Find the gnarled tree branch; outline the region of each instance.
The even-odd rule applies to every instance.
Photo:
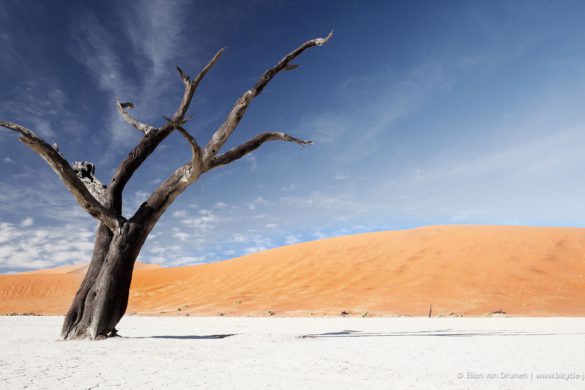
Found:
[[[86,161],[80,162],[74,162],[72,166],[73,169],[79,178],[88,190],[97,201],[101,204],[105,206],[106,204],[106,186],[101,183],[95,176],[95,166],[93,163]]]
[[[306,42],[280,60],[275,66],[266,71],[252,88],[244,93],[236,102],[225,120],[215,132],[205,147],[203,157],[205,165],[211,161],[211,160],[220,150],[240,122],[253,99],[258,96],[275,75],[281,71],[295,69],[298,65],[289,63],[304,51],[309,48],[323,45],[328,42],[332,35],[332,31],[326,38],[313,39]]]
[[[126,109],[133,109],[134,107],[133,103],[129,102],[123,103],[117,98],[116,103],[117,108],[120,114],[125,121],[147,136],[153,132],[158,130],[156,127],[140,122],[130,114],[128,113]]]
[[[217,167],[231,163],[233,161],[241,158],[258,148],[265,142],[278,140],[294,142],[302,146],[310,145],[313,142],[296,138],[282,132],[265,132],[254,137],[245,143],[233,148],[222,154],[214,157],[208,165],[207,170],[210,170]]]
[[[173,116],[173,122],[174,122],[180,125],[184,124],[186,114],[194,94],[200,82],[207,73],[215,64],[220,57],[224,50],[222,47],[215,55],[198,75],[191,81],[189,77],[181,68],[177,66],[177,69],[182,80],[185,86],[184,94],[181,102],[177,110]]]
[[[193,169],[192,162],[188,162],[174,171],[169,178],[159,185],[130,219],[131,222],[141,225],[146,231],[150,231],[154,226],[160,217],[179,195],[185,191],[192,182],[189,178]]]
[[[178,126],[180,126],[184,123],[186,114],[196,89],[203,78],[220,57],[223,50],[222,48],[210,61],[198,75],[191,82],[187,75],[179,68],[178,69],[185,86],[185,90],[183,98],[176,112],[171,120],[168,120],[167,124],[154,132],[148,133],[147,137],[142,138],[138,145],[131,151],[127,157],[117,168],[108,187],[109,200],[116,211],[121,211],[122,195],[123,189],[134,173],[163,140]]]
[[[134,173],[163,140],[175,129],[167,124],[145,138],[144,136],[128,155],[119,165],[114,173],[109,185],[107,189],[108,199],[114,209],[121,213],[122,201],[122,193],[126,185]]]
[[[191,147],[192,153],[192,158],[190,170],[188,177],[189,181],[192,182],[196,180],[198,176],[202,173],[203,167],[202,152],[200,147],[194,137],[192,137],[182,126],[177,126],[176,128],[185,139],[187,140]]]
[[[196,141],[181,126],[192,96],[190,89],[193,83],[182,70],[177,68],[186,87],[182,103],[169,125],[178,129],[191,145],[193,155],[192,160],[174,171],[172,175],[160,185],[140,207],[130,220],[131,222],[143,225],[145,230],[149,232],[164,212],[182,192],[183,192],[205,171],[228,163],[242,157],[261,146],[265,142],[275,140],[282,140],[305,145],[312,143],[279,132],[269,132],[258,135],[247,142],[219,156],[215,156],[238,125],[253,98],[260,94],[263,89],[278,72],[295,69],[298,65],[289,63],[308,48],[325,44],[331,38],[332,32],[327,37],[314,39],[306,42],[283,58],[278,64],[264,72],[254,87],[246,92],[238,99],[222,125],[218,128],[202,151]],[[215,63],[222,51],[220,50],[204,70],[202,74]],[[199,160],[203,167],[198,169]]]
[[[117,232],[124,221],[123,217],[114,212],[109,208],[105,207],[92,195],[75,171],[63,157],[57,149],[50,145],[32,131],[20,125],[10,122],[0,122],[0,126],[7,128],[20,134],[19,140],[42,157],[59,177],[64,184],[72,194],[81,207],[86,210],[89,214],[103,223],[113,232]]]

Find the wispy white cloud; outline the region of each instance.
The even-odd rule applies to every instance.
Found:
[[[243,158],[244,160],[245,161],[249,163],[249,166],[251,170],[255,170],[258,162],[257,157],[252,154],[248,154]]]
[[[254,253],[266,250],[275,246],[275,244],[272,239],[266,236],[259,234],[253,234],[247,241],[248,244],[252,243],[253,245],[243,248],[243,252],[246,254]]]
[[[173,231],[173,236],[181,241],[186,241],[190,236],[189,234],[185,232],[178,228],[174,228]]]
[[[334,178],[336,180],[346,180],[350,179],[350,177],[348,173],[344,171],[338,170],[336,170]]]
[[[197,215],[192,215],[180,220],[180,223],[190,228],[192,233],[196,236],[202,236],[211,230],[214,229],[217,223],[217,217],[213,211],[204,209],[198,211]]]
[[[310,193],[305,195],[285,196],[280,199],[285,205],[300,208],[307,208],[305,207],[324,209],[349,209],[353,204],[352,197],[354,196],[347,194],[328,194],[321,191],[313,191]]]
[[[172,215],[175,218],[184,218],[188,216],[188,211],[186,210],[177,210],[173,212]]]
[[[28,217],[24,219],[23,219],[20,224],[23,227],[29,227],[34,225],[34,219],[32,217]]]
[[[143,93],[149,100],[153,100],[150,104],[159,99],[164,91],[161,87],[161,83],[174,70],[174,64],[172,60],[178,56],[178,52],[182,52],[186,49],[179,46],[184,37],[182,33],[185,22],[185,8],[191,2],[187,1],[143,0],[132,2],[129,9],[124,12],[126,32],[138,56],[135,66],[144,72]],[[139,61],[142,56],[144,61]]]
[[[37,78],[10,86],[11,96],[9,100],[4,101],[0,109],[0,114],[4,120],[10,119],[10,120],[21,123],[35,132],[49,142],[54,142],[56,138],[55,128],[66,131],[71,129],[64,124],[76,116],[68,108],[68,98],[57,82],[49,79]]]
[[[293,235],[289,235],[285,237],[285,242],[287,245],[291,245],[300,242],[300,240],[297,236]]]
[[[240,243],[245,242],[247,238],[244,234],[238,233],[237,233],[233,235],[233,242]]]
[[[265,207],[271,204],[271,202],[270,202],[263,197],[261,196],[256,196],[256,198],[252,201],[247,204],[247,208],[251,211],[255,211],[258,207]]]
[[[57,229],[50,227],[39,227],[23,224],[23,228],[7,222],[0,222],[0,269],[26,269],[47,268],[62,265],[89,262],[93,245],[93,232],[85,227],[77,225],[64,225]]]
[[[91,77],[100,89],[109,95],[110,106],[106,109],[107,115],[105,125],[110,132],[111,146],[106,158],[111,158],[112,149],[127,147],[134,143],[137,136],[135,131],[122,121],[114,107],[115,98],[136,103],[135,115],[145,121],[158,121],[165,108],[163,103],[169,90],[176,78],[174,74],[174,59],[184,51],[179,46],[184,26],[184,1],[138,1],[116,6],[114,15],[118,21],[115,29],[110,25],[87,12],[74,27],[75,41],[71,48],[75,58],[86,67]],[[117,43],[121,39],[128,39],[135,52],[122,51]],[[127,69],[131,63],[133,69]]]
[[[436,91],[447,83],[442,64],[434,60],[430,60],[406,71],[391,70],[351,77],[340,83],[337,89],[340,109],[326,111],[306,120],[300,126],[305,135],[320,144],[338,149],[343,148],[344,152],[336,155],[345,158],[363,158],[363,151],[371,151],[374,145],[379,142],[379,136],[394,130],[394,126],[401,120],[417,112]]]
[[[34,214],[37,219],[43,218],[52,220],[56,223],[68,223],[93,220],[77,204],[72,196],[50,169],[42,163],[39,171],[26,165],[20,165],[15,168],[15,173],[12,177],[4,179],[0,193],[0,211],[4,214],[27,215]]]
[[[174,266],[189,265],[207,262],[210,258],[214,260],[215,253],[209,251],[206,256],[195,256],[191,253],[186,253],[191,251],[187,251],[183,241],[179,241],[179,243],[163,243],[157,240],[154,241],[146,246],[138,257],[138,261],[161,264],[167,266]]]
[[[150,192],[140,190],[134,192],[131,196],[126,197],[124,205],[124,210],[129,216],[136,211],[142,203],[146,201],[150,195]]]

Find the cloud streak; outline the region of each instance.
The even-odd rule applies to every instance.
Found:
[[[103,125],[108,129],[110,136],[110,147],[105,159],[111,159],[117,150],[127,148],[136,142],[137,134],[119,117],[114,105],[115,99],[119,97],[123,101],[134,101],[136,108],[135,115],[145,122],[156,124],[169,106],[167,98],[170,89],[175,90],[178,80],[174,73],[174,61],[182,51],[180,45],[183,39],[184,18],[183,9],[187,2],[181,1],[136,1],[128,4],[116,3],[112,19],[106,20],[100,19],[88,11],[73,28],[74,41],[70,47],[72,54],[87,70],[99,89],[105,93],[108,104]],[[132,51],[118,43],[125,40],[131,43]]]
[[[93,245],[93,231],[76,225],[63,225],[59,230],[51,227],[37,227],[32,225],[24,224],[20,227],[10,223],[0,221],[0,269],[4,271],[28,269],[47,268],[56,266],[89,262]]]

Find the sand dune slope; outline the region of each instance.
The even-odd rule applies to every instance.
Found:
[[[73,297],[83,278],[89,264],[79,264],[77,265],[64,266],[43,270],[39,270],[12,275],[0,275],[0,314],[23,313],[56,314],[64,314],[71,302]],[[142,270],[157,269],[163,269],[159,265],[136,262],[135,272],[139,274]]]
[[[328,239],[279,248],[218,263],[174,268],[136,269],[132,287],[129,313],[155,314],[232,315],[337,315],[344,311],[352,315],[428,315],[431,303],[433,315],[482,315],[501,310],[511,315],[562,316],[585,315],[585,229],[564,228],[466,226],[438,226],[410,230],[373,233]],[[64,313],[82,276],[80,272],[0,275],[0,313],[21,312]]]

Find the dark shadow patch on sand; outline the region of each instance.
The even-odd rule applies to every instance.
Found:
[[[399,332],[375,333],[364,332],[348,330],[336,332],[331,332],[316,334],[307,334],[298,337],[301,338],[319,338],[342,337],[417,337],[424,336],[447,337],[468,337],[501,336],[547,336],[570,335],[584,335],[585,333],[549,333],[527,332],[502,330],[468,331],[458,331],[448,329],[444,330],[431,330]]]
[[[319,334],[322,336],[327,337],[342,336],[349,335],[355,333],[359,333],[359,331],[349,330],[345,330],[341,331],[335,332],[330,332]]]
[[[217,339],[221,339],[237,335],[238,334],[217,334],[215,335],[160,335],[141,337],[130,337],[128,338],[155,339],[167,339],[188,340],[200,340]]]

